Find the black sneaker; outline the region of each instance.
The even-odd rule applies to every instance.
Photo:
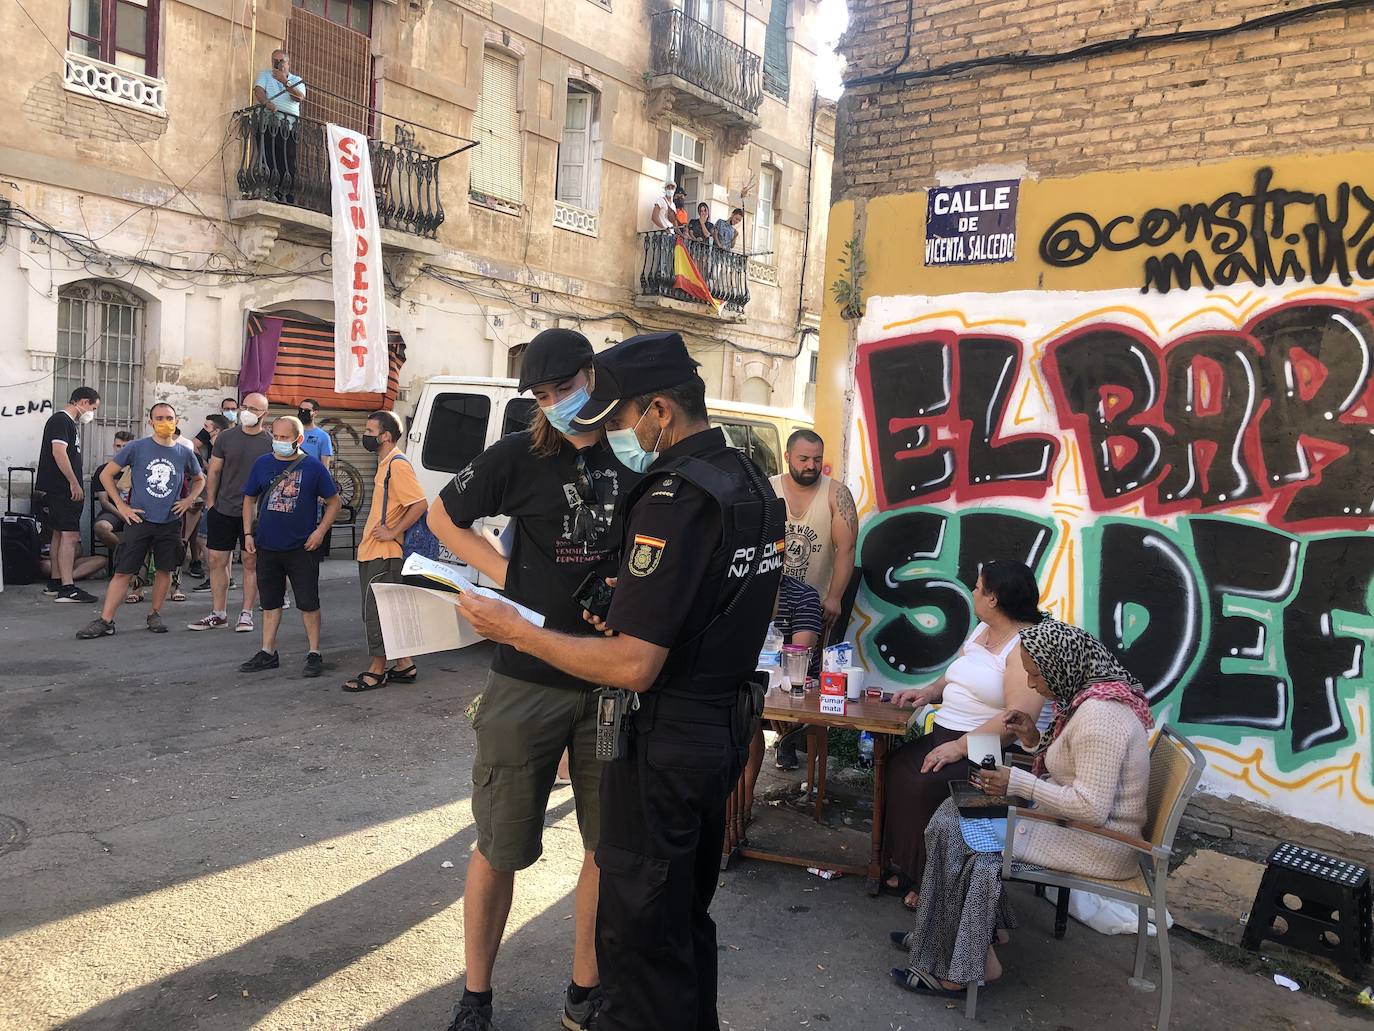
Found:
[[[586,999],[581,1003],[573,1003],[571,999],[571,984],[565,992],[565,1005],[562,1020],[564,1028],[568,1031],[590,1031],[595,1028],[596,1016],[604,1004],[605,994],[600,985],[593,988]]]
[[[62,585],[60,581],[55,579],[50,579],[46,584],[42,593],[46,596],[52,597],[58,595],[61,589]]]
[[[211,580],[207,577],[199,584],[192,589],[194,593],[199,593],[208,592],[212,590]],[[204,575],[201,573],[193,573],[193,575]]]
[[[317,677],[321,675],[322,671],[322,655],[318,652],[311,651],[307,654],[304,665],[303,672],[303,677]]]
[[[60,587],[54,601],[58,603],[94,603],[98,601],[97,597],[73,585],[65,585]]]
[[[191,577],[205,578],[206,574],[204,564],[198,561],[193,561],[188,568],[188,572]]]
[[[249,673],[279,668],[279,658],[277,652],[268,653],[260,649],[252,658],[244,662],[239,667],[239,671]]]
[[[115,624],[98,617],[81,630],[76,633],[76,638],[85,640],[114,635],[116,631]]]
[[[492,1024],[492,1006],[488,1004],[481,1004],[465,999],[455,1007],[453,1018],[446,1031],[490,1031]]]

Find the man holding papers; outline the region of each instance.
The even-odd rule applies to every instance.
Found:
[[[750,683],[774,605],[783,564],[784,508],[758,470],[706,422],[705,387],[678,333],[632,337],[596,357],[592,396],[571,424],[581,432],[607,427],[607,440],[624,465],[647,473],[626,499],[623,543],[613,598],[602,627],[615,636],[587,637],[534,626],[502,601],[465,593],[458,598],[459,610],[481,634],[574,676],[634,693],[599,695],[603,724],[628,728],[603,743],[608,757],[602,782],[601,834],[595,857],[602,873],[595,935],[605,1000],[592,1025],[600,1031],[702,1031],[716,1028],[717,938],[708,910],[716,884],[726,802],[743,766],[755,722],[762,710],[762,689]]]
[[[576,431],[570,422],[588,400],[593,349],[583,335],[564,328],[540,332],[525,350],[519,388],[531,391],[540,406],[529,431],[505,436],[456,475],[429,510],[429,526],[448,549],[505,590],[506,597],[541,615],[560,634],[594,635],[574,598],[588,573],[613,576],[620,543],[615,504],[640,478],[615,459],[597,427]],[[474,724],[477,741],[472,802],[479,838],[467,872],[464,913],[466,985],[451,1026],[454,1031],[487,1031],[492,1021],[492,971],[513,898],[515,872],[533,864],[541,854],[545,813],[560,759],[566,748],[585,857],[576,895],[572,976],[565,992],[562,1021],[572,1031],[587,1028],[601,1000],[594,936],[599,876],[593,855],[598,842],[600,766],[595,757],[595,674],[572,675],[506,644],[498,646]],[[506,558],[472,526],[476,520],[500,514],[508,515],[516,526]],[[479,597],[480,592],[463,591],[461,598]]]

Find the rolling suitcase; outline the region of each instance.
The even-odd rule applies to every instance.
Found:
[[[5,584],[31,584],[40,579],[40,560],[41,552],[39,524],[34,512],[34,470],[26,467],[9,467],[7,475],[7,509],[0,524],[0,566]],[[29,512],[16,512],[14,482],[17,473],[29,475]]]

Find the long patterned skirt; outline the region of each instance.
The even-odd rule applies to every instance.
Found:
[[[970,984],[984,979],[987,954],[998,928],[1012,929],[1018,924],[1000,878],[1002,854],[978,852],[969,847],[961,833],[959,814],[952,800],[946,800],[931,819],[925,833],[927,859],[921,886],[909,966],[955,984]]]

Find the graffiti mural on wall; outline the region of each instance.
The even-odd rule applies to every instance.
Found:
[[[1212,753],[1211,782],[1306,816],[1355,829],[1374,830],[1371,705],[1374,691],[1374,314],[1369,292],[1332,286],[1177,292],[1143,298],[1133,291],[874,298],[862,326],[854,366],[859,422],[847,467],[865,518],[857,555],[863,574],[854,631],[867,665],[895,684],[927,683],[951,661],[971,627],[970,587],[982,560],[1016,557],[1035,568],[1052,611],[1097,633],[1144,682],[1156,713],[1182,727]]]

